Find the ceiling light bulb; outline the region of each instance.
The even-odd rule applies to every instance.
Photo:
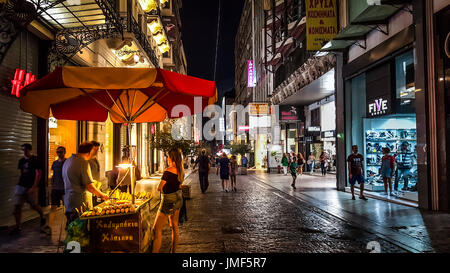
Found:
[[[154,0],[139,0],[139,2],[142,8],[145,12],[149,12],[157,9],[157,2]]]
[[[168,43],[165,43],[159,46],[158,47],[160,51],[162,54],[168,52],[170,49],[170,45],[169,47]]]
[[[161,33],[158,34],[153,36],[154,39],[158,45],[159,45],[164,42],[166,41],[166,40],[165,36]]]
[[[148,24],[148,26],[152,34],[156,34],[158,32],[162,30],[162,27],[158,20],[156,20],[152,21],[152,22]]]

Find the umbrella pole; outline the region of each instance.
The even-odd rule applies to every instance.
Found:
[[[128,125],[127,123],[128,142],[127,144],[128,148],[128,152],[130,164],[130,172],[131,188],[132,200],[132,204],[135,204],[135,172],[134,174],[135,169],[133,163],[132,157],[131,140],[132,125],[130,122]]]

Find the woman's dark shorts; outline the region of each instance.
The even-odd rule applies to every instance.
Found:
[[[159,211],[165,214],[166,215],[173,215],[174,212],[181,209],[183,200],[182,194],[182,190],[178,190],[178,191],[173,193],[167,194],[163,194],[162,197],[160,204]]]

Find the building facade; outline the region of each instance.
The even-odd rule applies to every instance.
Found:
[[[360,153],[364,155],[364,170],[367,193],[375,197],[434,210],[449,210],[449,183],[447,179],[449,136],[448,121],[448,25],[442,23],[449,10],[449,1],[385,1],[369,5],[367,1],[350,0],[332,1],[316,10],[308,12],[308,8],[316,7],[319,2],[303,1],[246,1],[236,42],[236,101],[241,102],[258,102],[257,97],[265,92],[255,88],[249,88],[246,60],[251,60],[252,41],[250,31],[251,6],[255,7],[253,14],[264,18],[262,26],[256,26],[255,38],[261,29],[263,42],[254,47],[264,61],[259,62],[255,56],[255,71],[260,66],[265,67],[256,76],[256,86],[269,82],[268,95],[270,105],[279,105],[280,135],[281,152],[301,153],[306,157],[313,154],[318,164],[318,157],[324,153],[328,159],[328,171],[336,171],[336,189],[344,191],[349,189],[346,157],[350,154],[352,145],[358,145]],[[398,162],[392,183],[398,191],[395,197],[383,196],[384,188],[380,174],[381,149],[388,147]],[[308,49],[315,33],[313,22],[319,14],[335,22],[326,30],[333,34],[331,38],[319,37],[321,44],[317,49]]]
[[[109,118],[104,122],[57,120],[52,117],[48,120],[42,120],[20,110],[18,98],[21,92],[15,92],[14,85],[26,85],[28,76],[42,77],[58,66],[64,65],[114,67],[159,67],[186,74],[187,67],[180,33],[181,29],[180,16],[181,1],[171,0],[156,1],[136,0],[89,0],[46,2],[29,0],[24,4],[19,1],[8,1],[0,4],[1,22],[5,36],[0,46],[0,65],[2,88],[0,99],[2,112],[7,113],[0,129],[0,157],[7,163],[0,172],[3,181],[9,181],[1,184],[0,209],[0,217],[8,217],[13,207],[11,202],[14,186],[18,180],[17,162],[21,156],[20,145],[24,143],[31,143],[45,171],[40,186],[40,203],[43,207],[48,204],[48,180],[51,176],[50,166],[56,157],[55,151],[58,146],[66,147],[67,157],[76,152],[79,142],[95,140],[101,143],[98,159],[100,163],[100,179],[106,188],[109,173],[119,162],[129,143],[132,157],[139,167],[144,177],[163,169],[163,157],[161,152],[154,149],[151,141],[157,131],[164,127],[161,123],[132,125],[130,139],[126,127],[121,124],[113,124]],[[21,9],[23,13],[14,12],[16,5],[25,5]]]

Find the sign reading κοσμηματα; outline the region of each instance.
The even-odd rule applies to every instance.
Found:
[[[327,42],[331,40],[336,36],[338,31],[337,26],[337,15],[336,0],[306,0],[306,28],[307,50],[314,51],[320,50]]]

